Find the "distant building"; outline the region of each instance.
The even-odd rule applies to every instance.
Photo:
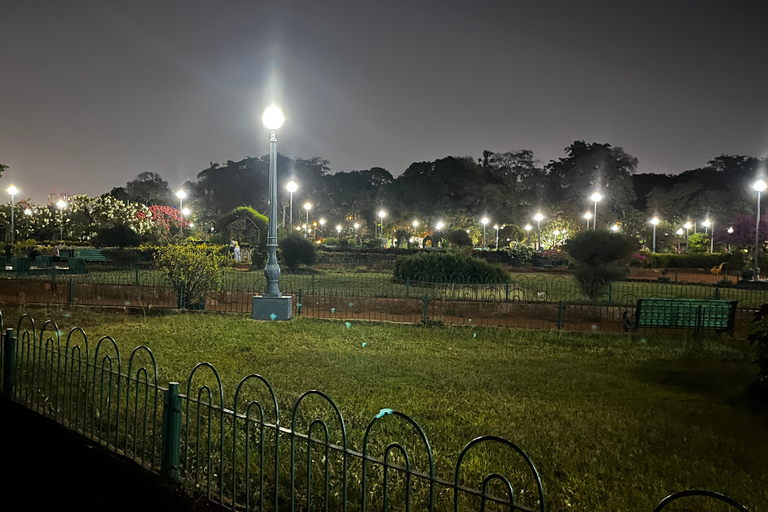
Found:
[[[61,191],[59,192],[53,191],[48,194],[47,205],[52,206],[56,204],[60,200],[68,201],[69,195],[66,191]]]

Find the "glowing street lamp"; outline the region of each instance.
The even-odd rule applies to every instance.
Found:
[[[679,228],[676,232],[676,233],[678,236],[678,253],[680,250],[680,236],[682,236],[684,232],[682,228]]]
[[[496,231],[496,250],[498,250],[499,238],[499,225],[495,223],[494,228]]]
[[[30,208],[26,208],[24,211],[24,214],[28,216],[31,216],[33,212]]]
[[[541,228],[540,224],[543,219],[545,218],[541,212],[537,212],[534,216],[534,221],[535,219],[537,223],[538,237],[538,243],[537,247],[538,251],[541,251]]]
[[[590,219],[594,218],[593,217],[593,215],[591,212],[587,211],[584,215],[583,217],[587,220],[587,230],[589,230],[590,223]]]
[[[293,226],[292,217],[293,209],[292,205],[293,193],[297,191],[299,185],[293,180],[287,183],[286,188],[290,194],[289,209],[289,213],[290,225]]]
[[[553,231],[554,239],[553,246],[556,246],[557,244],[557,236],[560,235],[560,231],[556,229],[556,230]]]
[[[386,216],[387,214],[384,210],[380,210],[378,213],[379,219],[380,219],[379,224],[379,228],[381,232],[382,242],[383,245],[383,237],[384,239],[383,230],[383,220]]]
[[[419,223],[417,220],[415,220],[412,222],[412,226],[415,228],[418,227]]]
[[[686,252],[690,252],[689,241],[689,231],[692,227],[692,225],[690,221],[688,221],[684,224],[683,228],[684,227],[686,231]]]
[[[489,220],[486,216],[481,219],[481,222],[483,226],[483,250],[486,250],[486,226],[489,222]]]
[[[597,191],[595,191],[590,197],[590,198],[594,203],[594,210],[593,219],[594,217],[593,225],[593,229],[596,229],[597,223],[597,204],[603,197],[601,193]]]
[[[525,232],[526,230],[526,239],[529,237],[529,233],[532,228],[533,227],[529,224],[527,224],[524,227]]]
[[[760,207],[761,193],[765,191],[768,186],[764,180],[758,179],[752,186],[757,193],[756,233],[755,239],[754,258],[754,274],[753,279],[757,282],[759,279],[758,257],[759,243]]]
[[[18,193],[18,189],[13,185],[11,184],[7,190],[11,197],[11,204],[10,202],[11,210],[11,244],[15,243],[15,230],[14,217],[15,203],[14,196]]]
[[[277,142],[276,131],[283,125],[285,118],[281,110],[275,106],[269,106],[262,115],[262,121],[265,127],[270,130],[269,181],[268,210],[268,223],[267,244],[268,258],[264,273],[267,282],[265,291],[261,297],[254,297],[253,302],[252,318],[260,319],[287,320],[292,317],[292,296],[283,297],[279,290],[278,283],[281,271],[277,260],[277,190],[278,186],[277,163]]]
[[[707,217],[703,223],[705,227],[705,234],[708,234],[708,230],[710,226],[712,226],[713,232],[712,236],[711,237],[710,249],[710,253],[713,253],[714,241],[714,221],[709,221],[711,220]]]
[[[660,221],[657,217],[653,217],[650,222],[653,226],[653,245],[652,252],[656,253],[656,227],[659,223]]]
[[[358,241],[358,230],[360,226],[360,224],[356,222],[355,222],[353,226],[355,229],[355,238],[356,244]]]
[[[619,230],[619,225],[617,224],[613,224],[610,229],[615,233],[617,233]]]
[[[324,226],[326,222],[327,221],[323,218],[322,217],[319,221],[319,223],[321,227],[321,239],[323,238],[324,232]]]
[[[445,225],[442,221],[438,221],[436,225],[436,229],[438,230],[442,230]]]
[[[179,212],[183,214],[184,209],[183,208],[183,201],[187,196],[187,192],[181,189],[175,193],[176,196],[179,200]],[[180,234],[182,234],[183,230],[183,218],[180,224]]]
[[[337,225],[336,228],[337,234],[338,232],[339,236],[342,230],[342,226],[341,225]]]
[[[60,211],[61,220],[60,225],[60,242],[63,238],[63,210],[67,207],[67,203],[63,199],[59,199],[56,204]]]
[[[311,203],[307,202],[304,204],[304,208],[306,211],[306,223],[309,224],[309,212],[312,207]]]
[[[727,231],[728,235],[732,235],[734,231],[733,227],[729,227]],[[728,248],[728,252],[732,251],[731,250],[731,245],[730,240],[729,238]]]

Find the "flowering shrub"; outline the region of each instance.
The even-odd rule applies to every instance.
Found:
[[[152,225],[152,232],[160,242],[168,243],[172,237],[180,233],[181,221],[181,215],[178,209],[169,206],[153,205],[148,208],[148,214],[151,219]]]
[[[631,266],[643,266],[645,265],[647,261],[647,257],[644,255],[638,252],[638,253],[633,254],[630,259],[629,264]]]

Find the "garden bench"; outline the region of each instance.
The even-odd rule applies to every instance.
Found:
[[[713,330],[719,333],[726,332],[733,336],[734,330],[737,301],[673,298],[639,298],[637,304],[634,323],[629,322],[629,313],[624,311],[624,330],[646,328],[693,329],[697,332],[701,332],[705,330]]]

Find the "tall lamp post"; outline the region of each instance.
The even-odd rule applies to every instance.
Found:
[[[311,203],[308,202],[304,204],[304,208],[306,211],[306,224],[309,225],[309,212],[312,207]]]
[[[496,246],[496,250],[498,250],[499,240],[499,227],[497,223],[496,225],[495,223],[494,228],[496,231],[496,238],[495,242]]]
[[[59,241],[61,242],[63,239],[63,221],[64,223],[63,214],[63,210],[66,208],[67,204],[63,199],[59,199],[56,204],[60,211],[60,237]]]
[[[252,318],[264,320],[289,320],[292,316],[292,295],[284,296],[279,292],[278,281],[281,274],[277,259],[277,143],[276,132],[283,124],[285,119],[281,110],[275,106],[269,106],[262,115],[262,121],[266,128],[271,131],[270,140],[269,174],[268,229],[267,242],[268,260],[264,272],[267,283],[265,291],[262,296],[253,296]]]
[[[360,226],[360,224],[356,222],[355,224],[354,222],[355,234],[355,242],[358,243],[358,230]]]
[[[526,224],[526,225],[524,228],[524,229],[526,232],[526,239],[528,238],[530,230],[532,229],[532,226],[530,224]]]
[[[481,219],[481,222],[483,226],[483,250],[486,250],[486,226],[489,222],[489,220],[486,216]]]
[[[382,210],[378,212],[378,215],[380,219],[379,224],[379,228],[381,232],[382,244],[383,246],[383,241],[384,237],[383,232],[383,220],[386,216],[386,212]]]
[[[728,235],[732,235],[734,231],[733,227],[729,227],[727,231]],[[730,239],[729,237],[728,248],[728,249],[729,254],[731,250],[731,246]]]
[[[540,212],[537,212],[533,218],[536,220],[537,224],[538,238],[537,249],[540,253],[541,251],[541,228],[540,224],[544,217]]]
[[[289,216],[291,229],[293,228],[293,224],[292,215],[293,211],[292,202],[293,194],[298,188],[297,182],[291,181],[286,185],[286,189],[290,192],[289,212]]]
[[[180,235],[183,231],[183,201],[187,196],[187,195],[186,191],[180,189],[176,192],[176,196],[179,200],[179,212],[181,217],[180,222]]]
[[[655,253],[657,252],[656,247],[656,228],[660,221],[657,217],[653,217],[650,222],[653,226],[653,239],[652,252]]]
[[[757,202],[756,225],[755,245],[754,254],[754,274],[753,279],[758,282],[759,278],[758,256],[759,250],[759,237],[760,215],[760,206],[761,194],[768,186],[764,180],[760,179],[755,182],[752,186],[755,191],[757,191]]]
[[[711,225],[713,229],[712,237],[711,235],[710,240],[710,253],[713,253],[714,239],[714,222],[708,218],[702,223],[705,227],[705,233],[708,233],[708,229]]]
[[[589,230],[590,224],[590,219],[592,219],[593,215],[591,212],[587,211],[584,215],[585,220],[586,218],[587,224],[586,229]]]
[[[319,223],[321,227],[321,240],[323,239],[324,235],[324,226],[326,222],[327,221],[323,218],[322,217],[319,221]]]
[[[680,252],[681,246],[680,242],[680,238],[683,234],[684,233],[682,228],[679,228],[676,232],[676,233],[678,236],[678,252]]]
[[[11,197],[11,201],[10,205],[11,209],[11,244],[15,243],[15,225],[14,220],[15,200],[14,196],[18,193],[18,189],[13,185],[11,184],[7,190]]]
[[[692,225],[690,221],[689,221],[685,223],[683,227],[685,228],[686,232],[685,231],[686,237],[686,252],[690,254],[689,237],[689,232],[692,227]]]
[[[597,228],[597,203],[604,197],[597,191],[596,191],[591,195],[590,199],[594,202],[593,226],[593,230]]]

